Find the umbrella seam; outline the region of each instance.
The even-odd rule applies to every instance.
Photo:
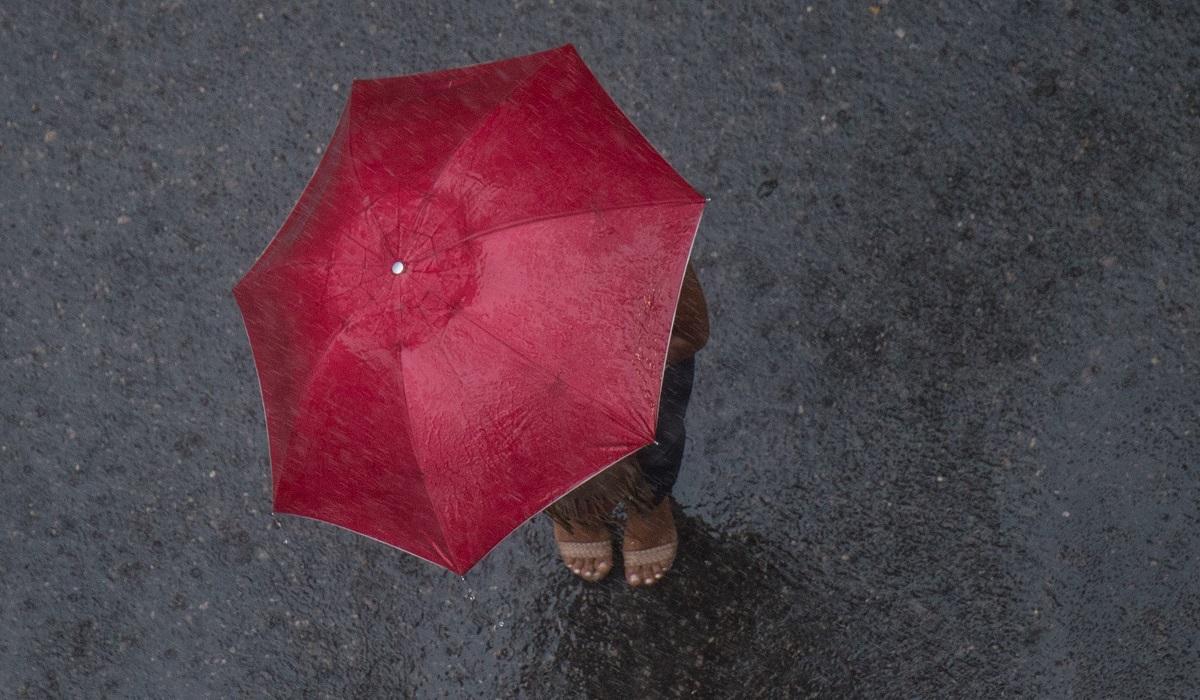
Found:
[[[324,361],[326,357],[339,338],[348,330],[352,327],[361,323],[375,318],[388,312],[388,309],[369,314],[364,312],[371,311],[371,309],[363,309],[364,313],[357,314],[346,321],[339,330],[334,332],[330,340],[323,349],[317,360],[313,365],[314,368],[319,367]],[[449,540],[447,539],[445,527],[437,510],[431,495],[426,487],[426,495],[430,503],[433,513],[434,519],[442,535],[442,541],[445,545],[447,549],[445,554],[448,562],[456,566],[455,558],[450,555],[451,549]],[[313,382],[311,378],[309,381],[305,382],[304,388],[299,392],[301,409],[310,399],[310,394]],[[282,470],[286,468],[293,445],[289,439],[288,452],[281,461],[281,479],[282,477]],[[405,399],[404,406],[406,414],[406,418],[411,426],[411,418],[408,409],[407,394],[405,388],[401,385],[401,391],[405,393]],[[400,353],[401,373],[403,368],[403,352]],[[410,436],[410,449],[416,457],[415,449],[412,448],[411,435]],[[309,376],[314,378],[318,375],[315,371]],[[417,467],[420,472],[420,460],[417,460]],[[264,412],[266,411],[265,402],[264,400]],[[398,549],[403,549],[394,544]],[[302,410],[297,412],[302,414]],[[321,518],[311,518],[319,520]]]
[[[440,183],[445,173],[467,141],[477,134],[480,128],[488,119],[493,117],[499,108],[509,101],[516,92],[528,84],[552,62],[553,54],[545,58],[540,65],[529,74],[520,80],[498,101],[487,109],[471,126],[450,152],[440,166],[423,199],[421,208],[414,220],[410,230],[416,231],[424,224],[434,192]]]
[[[488,235],[524,225],[559,218],[565,218],[592,213],[596,214],[633,208],[674,205],[703,204],[705,200],[683,199],[672,199],[601,207],[591,207],[565,211],[552,214],[524,219],[499,225],[470,235],[457,241],[446,247],[411,260],[410,264],[425,260],[450,250],[465,243]]]
[[[350,95],[347,101],[347,152],[350,170],[360,189],[366,189],[359,171],[359,163],[355,157],[353,148],[355,127],[355,112],[354,108],[356,92],[352,85]],[[394,258],[396,254],[392,247],[379,222],[375,217],[373,211],[373,204],[383,199],[383,194],[370,206],[365,209],[369,220],[374,224],[375,232],[379,237],[384,250]]]
[[[452,565],[456,565],[453,549],[441,516],[440,510],[435,502],[426,479],[426,474],[413,442],[413,424],[407,390],[404,380],[404,358],[406,351],[402,344],[398,344],[400,351],[398,355],[399,375],[398,379],[393,373],[388,373],[394,384],[398,384],[400,391],[404,395],[405,432],[408,437],[410,452],[413,456],[416,468],[421,477],[421,482],[432,511],[433,517],[441,535],[441,540],[446,548],[444,555]]]
[[[308,403],[311,390],[316,378],[319,374],[316,370],[322,365],[332,348],[345,332],[354,326],[388,312],[390,309],[379,310],[368,307],[344,321],[338,330],[334,331],[312,365],[308,380],[304,382],[304,386],[298,393],[298,406],[297,415],[302,414],[304,406]],[[285,454],[280,466],[281,470],[286,468],[292,445],[289,444],[288,454]],[[370,310],[375,312],[369,314]]]

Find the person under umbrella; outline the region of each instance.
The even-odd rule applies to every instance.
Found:
[[[611,556],[588,527],[601,507],[588,491],[616,495],[637,511],[627,528],[625,548],[628,572],[639,582],[663,574],[675,552],[667,498],[682,455],[682,405],[691,389],[689,359],[699,335],[683,318],[679,296],[706,197],[689,184],[636,129],[569,43],[554,49],[482,64],[409,75],[355,80],[321,162],[279,231],[233,289],[251,343],[267,427],[274,511],[319,520],[371,537],[462,576],[524,522],[561,500],[554,512],[577,510],[579,517],[563,517],[564,545],[590,578]],[[568,499],[563,496],[616,462],[621,465]],[[623,488],[600,488],[624,473]]]

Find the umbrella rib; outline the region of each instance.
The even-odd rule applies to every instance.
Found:
[[[572,210],[539,216],[531,217],[503,224],[474,233],[455,242],[450,245],[414,259],[413,263],[422,261],[435,256],[470,241],[495,233],[525,225],[542,221],[577,216],[590,213],[601,213],[633,208],[673,205],[700,204],[703,200],[679,199],[673,199],[621,205],[608,206],[599,208],[594,207]]]
[[[285,270],[283,269],[302,267],[316,267],[324,269],[330,267],[350,267],[357,270],[362,268],[361,263],[353,263],[342,261],[313,261],[302,261],[288,262],[272,266],[264,270],[261,274],[265,274]]]
[[[504,104],[521,88],[528,84],[547,66],[551,63],[551,57],[547,56],[542,63],[528,75],[515,83],[511,89],[498,101],[476,120],[450,152],[440,166],[432,182],[423,199],[421,207],[414,220],[411,230],[416,231],[424,223],[434,192],[451,164],[469,139],[476,134],[483,123],[494,114],[497,109]]]
[[[347,134],[347,151],[350,162],[350,169],[360,189],[365,190],[366,188],[359,170],[359,164],[354,154],[354,112],[352,107],[355,93],[352,89],[349,99]],[[395,251],[391,248],[379,222],[374,216],[373,205],[382,199],[382,195],[364,209],[367,213],[367,218],[373,223],[377,234],[392,257],[396,255]]]
[[[326,279],[322,289],[322,297],[320,303],[324,305],[347,294],[354,292],[368,284],[391,273],[387,271],[364,277],[363,273],[366,269],[365,262],[362,266],[351,263],[335,262],[326,263],[306,262],[296,262],[294,263],[287,263],[268,268],[259,274],[264,275],[279,272],[289,267],[306,266],[310,265],[319,266],[333,265],[352,268],[360,271],[358,283],[351,287],[342,290],[330,296],[328,289],[329,274],[327,269]],[[372,302],[378,303],[379,299],[369,292],[365,292]]]
[[[421,483],[425,488],[425,494],[433,513],[433,517],[441,536],[441,541],[446,549],[443,553],[439,549],[440,554],[453,564],[452,549],[439,509],[434,501],[433,496],[425,479],[421,461],[417,454],[416,447],[413,443],[413,425],[410,404],[404,378],[404,357],[406,352],[401,342],[398,355],[399,377],[392,376],[392,381],[397,384],[404,397],[404,412],[410,451],[416,462],[417,469],[422,475]]]
[[[340,263],[336,261],[328,261],[324,262],[316,261],[296,261],[273,265],[269,265],[255,274],[264,274],[279,269],[295,266],[312,264],[313,265],[335,264],[352,265],[351,263]],[[354,217],[368,211],[382,200],[382,195],[368,203],[352,214],[348,215],[348,219]],[[370,255],[375,256],[379,254],[369,249],[365,244],[358,240],[348,236],[342,236],[342,239],[348,240],[361,248]],[[248,275],[255,270],[260,261],[256,261],[247,274]]]
[[[551,372],[534,361],[523,352],[507,342],[478,321],[469,313],[460,307],[457,311],[467,320],[481,330],[499,342],[536,369],[550,376]],[[597,407],[618,425],[624,423],[611,408],[596,400],[558,375],[551,375],[561,380],[566,387]],[[636,434],[637,430],[631,431]]]
[[[438,334],[438,341],[435,345],[443,357],[446,366],[454,374],[460,385],[465,390],[469,390],[469,386],[451,359],[442,341],[449,325],[443,325]],[[433,496],[426,485],[426,491],[431,505],[435,505],[435,516],[442,531],[442,535],[448,549],[450,548],[451,544],[445,528],[441,521],[440,513],[436,508]],[[488,449],[495,453],[496,451],[489,437],[489,432],[485,430],[480,432],[481,436],[487,443]],[[407,390],[404,389],[406,398],[405,405],[406,416],[409,421],[409,425],[413,425],[407,399]],[[428,323],[428,317],[418,304],[417,308]],[[402,372],[400,381],[403,383],[404,377]],[[401,373],[403,368],[401,363]]]
[[[385,199],[385,195],[380,195],[366,204],[346,218],[352,218],[364,213],[375,223],[377,232],[382,236],[382,231],[373,215],[373,210],[375,206]],[[366,252],[371,255],[378,255],[377,251],[372,251],[362,242],[349,236],[343,236],[341,237],[352,242],[359,246]],[[362,186],[361,179],[357,173],[355,175],[359,182],[360,187]],[[351,151],[349,155],[353,162],[353,152]],[[386,252],[392,252],[389,248]]]
[[[340,337],[353,326],[388,312],[388,310],[381,310],[366,307],[351,315],[344,320],[337,330],[332,332],[328,340],[317,355],[315,360],[311,365],[312,370],[300,389],[297,393],[298,401],[302,408],[306,406],[319,369]],[[289,449],[281,463],[286,465],[291,454]]]

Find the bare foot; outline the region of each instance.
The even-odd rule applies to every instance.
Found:
[[[649,513],[641,513],[633,508],[629,509],[624,533],[623,552],[625,563],[625,575],[629,584],[636,587],[652,585],[662,578],[671,567],[675,556],[677,537],[672,514],[670,497],[666,497]]]
[[[613,559],[611,537],[608,529],[604,527],[590,527],[576,523],[571,523],[573,532],[569,532],[554,521],[554,534],[560,555],[567,566],[574,574],[588,581],[594,582],[603,579],[613,567]]]

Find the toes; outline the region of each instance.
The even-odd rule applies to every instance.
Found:
[[[566,557],[562,559],[566,567],[575,575],[589,581],[597,581],[602,578],[612,569],[612,561],[594,557]]]
[[[652,563],[635,568],[629,576],[630,582],[633,585],[648,586],[653,585],[662,579],[667,571],[671,567],[656,563]]]

